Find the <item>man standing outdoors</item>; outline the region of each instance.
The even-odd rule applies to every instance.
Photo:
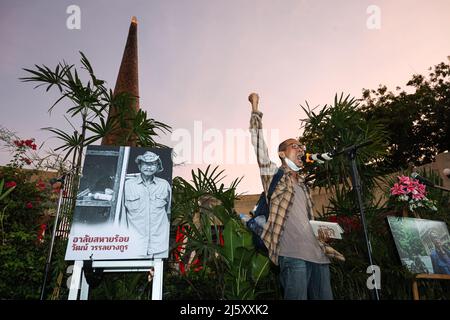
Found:
[[[155,174],[163,171],[162,161],[159,156],[152,152],[148,151],[141,155],[137,156],[135,160],[141,173],[137,174],[128,174],[125,182],[124,193],[125,220],[126,226],[136,234],[135,243],[139,250],[138,256],[154,257],[152,256],[163,254],[164,258],[168,250],[170,221],[169,220],[171,200],[171,188],[169,183],[165,180],[155,176]]]
[[[302,176],[298,172],[303,166],[302,157],[305,151],[304,146],[300,145],[298,140],[292,138],[284,141],[279,145],[278,154],[282,162],[280,169],[284,172],[273,193],[270,202],[269,216],[261,237],[268,249],[269,257],[273,263],[280,266],[280,281],[284,291],[284,299],[293,300],[320,299],[333,299],[330,282],[329,259],[324,253],[323,246],[315,236],[309,221],[312,217],[312,204]],[[249,97],[252,107],[250,123],[251,139],[256,152],[262,183],[266,196],[273,177],[278,169],[277,165],[270,161],[267,147],[263,138],[262,129],[262,112],[258,111],[259,96],[253,92]]]

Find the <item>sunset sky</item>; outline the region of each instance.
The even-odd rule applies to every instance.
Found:
[[[63,116],[68,104],[61,104],[50,115],[47,111],[58,96],[17,80],[26,75],[22,69],[44,64],[53,68],[61,60],[79,65],[79,50],[87,55],[98,77],[107,81],[109,87],[114,87],[131,18],[136,15],[138,20],[140,95],[140,105],[151,117],[170,125],[177,134],[189,133],[193,163],[175,167],[174,174],[189,179],[190,169],[206,166],[210,161],[204,155],[207,150],[221,149],[222,155],[213,161],[227,172],[225,182],[244,176],[238,191],[252,194],[261,192],[257,166],[248,156],[252,153],[248,139],[241,143],[229,141],[227,134],[247,130],[249,125],[250,105],[247,99],[249,92],[259,92],[264,125],[272,135],[269,146],[275,162],[275,150],[280,140],[300,135],[300,119],[305,117],[299,106],[307,101],[312,106],[332,103],[334,95],[341,92],[360,98],[363,88],[376,89],[381,83],[394,90],[397,85],[403,88],[414,73],[427,74],[427,68],[446,61],[450,53],[450,0],[398,0],[394,1],[360,0],[335,1],[305,0],[215,0],[69,1],[48,1],[0,0],[0,34],[1,52],[0,67],[1,125],[15,132],[23,139],[33,138],[46,149],[58,145],[58,141],[41,128],[51,126],[73,131]],[[65,11],[69,5],[77,5],[81,10],[80,29],[67,29],[66,22],[70,15]],[[173,147],[178,143],[170,134],[159,141]],[[374,28],[373,12],[367,8],[379,8],[379,26]],[[10,153],[0,151],[0,165],[10,161]],[[236,160],[243,154],[246,161]],[[223,139],[208,140],[208,136]]]

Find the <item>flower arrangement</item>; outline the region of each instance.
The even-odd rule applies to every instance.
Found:
[[[436,201],[428,199],[426,196],[426,186],[418,181],[419,180],[403,175],[398,177],[398,182],[394,184],[390,191],[390,195],[395,198],[395,200],[401,203],[407,203],[408,209],[412,212],[418,208],[424,208],[432,210],[437,212]]]

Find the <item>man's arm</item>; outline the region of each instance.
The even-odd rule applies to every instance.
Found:
[[[128,220],[127,209],[125,203],[125,196],[128,191],[128,185],[126,180],[125,182],[123,191],[122,199],[118,200],[120,201],[121,208],[119,220],[119,226],[128,228]]]
[[[260,171],[261,178],[264,190],[267,194],[269,187],[271,181],[273,176],[277,170],[277,165],[270,160],[267,146],[264,140],[262,128],[262,118],[263,114],[258,109],[259,96],[255,92],[249,95],[249,100],[252,105],[252,111],[250,121],[250,127],[251,139],[253,147],[254,147]]]

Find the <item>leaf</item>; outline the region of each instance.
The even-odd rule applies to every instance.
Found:
[[[255,285],[262,279],[268,276],[270,268],[271,262],[269,258],[257,252],[258,253],[254,254],[251,260],[251,274],[252,278],[255,283]]]
[[[252,241],[251,236],[249,232],[241,232],[242,228],[236,220],[230,219],[226,225],[224,225],[223,238],[224,236],[224,255],[231,264],[235,260],[235,254],[236,250],[240,247],[248,249],[252,248]]]
[[[0,201],[6,198],[16,187],[16,186],[9,188],[4,192],[3,191],[4,184],[4,180],[3,178],[0,182]]]

